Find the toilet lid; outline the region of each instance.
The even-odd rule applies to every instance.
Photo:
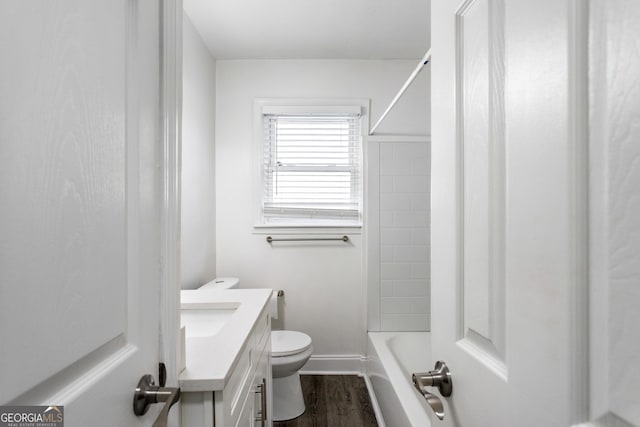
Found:
[[[217,278],[203,285],[198,289],[202,290],[223,290],[233,288],[239,283],[239,279],[234,277],[220,277],[222,278]]]
[[[304,333],[296,331],[272,331],[271,335],[272,357],[287,356],[303,352],[304,351],[311,347],[312,341],[308,335]]]

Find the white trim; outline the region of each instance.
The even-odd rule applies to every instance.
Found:
[[[364,254],[365,265],[363,269],[366,300],[366,319],[367,331],[381,331],[381,306],[380,251],[380,142],[376,139],[367,142],[367,155],[365,163],[365,216],[366,220]]]
[[[366,138],[367,143],[377,142],[378,143],[383,143],[387,142],[392,143],[431,143],[431,135],[406,135],[386,134],[384,135],[368,135]]]
[[[632,104],[618,103],[614,93],[620,89],[610,71],[621,63],[623,52],[611,47],[611,41],[623,33],[613,27],[617,21],[613,19],[619,12],[627,12],[621,4],[613,5],[605,0],[587,2],[589,9],[581,4],[583,15],[589,14],[591,18],[588,29],[590,42],[585,56],[589,56],[588,84],[590,116],[588,139],[589,205],[589,264],[588,324],[580,325],[578,332],[584,334],[580,337],[588,344],[589,353],[574,355],[579,363],[588,363],[589,386],[588,405],[590,422],[579,426],[637,426],[623,419],[618,410],[616,378],[610,374],[613,362],[622,373],[636,368],[624,359],[616,360],[613,353],[616,342],[627,337],[616,335],[611,323],[611,312],[616,309],[629,310],[628,306],[617,304],[612,300],[615,290],[616,271],[624,271],[624,265],[619,264],[621,257],[615,257],[623,237],[613,232],[616,223],[623,224],[629,212],[614,203],[618,189],[614,181],[615,175],[628,176],[630,170],[620,170],[618,145],[633,141],[633,134],[616,135],[615,123],[625,116]],[[625,279],[634,280],[631,275]],[[633,225],[637,228],[637,220]]]
[[[355,375],[364,376],[364,364],[366,357],[362,355],[313,355],[300,371],[301,375]]]
[[[305,225],[296,226],[265,224],[256,224],[253,228],[252,234],[264,235],[269,234],[280,234],[278,235],[289,234],[295,235],[302,234],[362,234],[362,226],[335,226],[333,225],[324,227],[316,225],[311,226]]]
[[[589,29],[593,42],[589,66],[590,94],[589,102],[592,106],[590,113],[594,118],[589,125],[589,174],[590,197],[589,216],[590,227],[589,232],[590,267],[589,276],[590,295],[589,318],[589,403],[590,419],[594,420],[610,412],[609,391],[611,387],[609,383],[608,354],[610,346],[609,327],[610,310],[609,279],[609,260],[611,249],[609,245],[609,215],[610,197],[608,180],[610,175],[609,166],[611,162],[608,143],[610,137],[606,102],[608,97],[606,86],[608,77],[607,48],[607,29],[606,11],[607,5],[605,1],[590,2],[589,14],[593,17]]]
[[[570,379],[570,422],[574,424],[588,420],[590,409],[590,388],[589,369],[590,364],[589,347],[589,179],[589,113],[588,109],[589,101],[588,87],[589,83],[589,36],[588,3],[581,0],[570,0],[569,5],[569,91],[569,137],[571,153],[570,169],[572,184],[571,204],[573,223],[571,231],[573,275],[569,284],[571,296],[570,319],[570,333],[572,356]]]
[[[163,0],[161,4],[161,27],[160,32],[161,54],[161,97],[160,102],[162,155],[161,162],[162,173],[161,224],[160,236],[161,252],[160,266],[161,272],[160,293],[160,350],[159,360],[165,363],[167,370],[167,386],[174,386],[178,385],[179,365],[179,313],[180,287],[179,283],[180,273],[180,192],[182,84],[182,15],[183,11],[182,0]]]
[[[301,110],[308,109],[311,107],[320,107],[324,108],[329,107],[361,107],[360,112],[363,115],[369,115],[370,98],[256,98],[254,101],[254,107],[259,107],[258,112],[261,115],[263,108],[275,109],[275,107],[294,107]],[[363,135],[368,134],[368,125],[363,127]]]
[[[311,104],[301,104],[297,102],[291,105],[274,105],[268,100],[262,100],[264,103],[262,110],[263,115],[269,114],[278,115],[301,115],[306,114],[311,115],[338,114],[346,114],[361,115],[363,108],[362,104],[337,105],[333,104],[329,105],[323,104],[319,105]]]

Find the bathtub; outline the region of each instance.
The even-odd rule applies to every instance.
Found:
[[[426,371],[432,368],[429,332],[369,332],[367,343],[367,359],[365,363],[365,380],[367,381],[380,427],[431,427],[430,414],[430,409],[423,398],[415,390],[411,381],[411,373],[421,371]]]

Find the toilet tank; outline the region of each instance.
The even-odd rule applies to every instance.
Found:
[[[240,279],[233,277],[220,277],[222,278],[217,278],[201,286],[199,289],[204,290],[221,290],[226,289],[233,288],[238,285]]]

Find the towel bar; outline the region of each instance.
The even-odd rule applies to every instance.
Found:
[[[280,241],[339,241],[348,242],[350,238],[346,235],[338,238],[274,238],[271,236],[267,236],[266,239],[267,243],[270,243]]]

